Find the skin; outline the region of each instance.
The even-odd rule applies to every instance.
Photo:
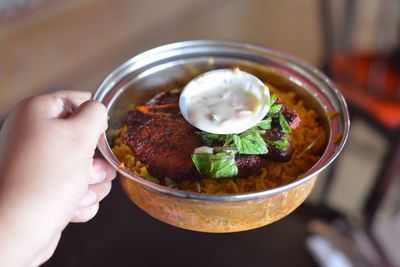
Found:
[[[54,252],[64,228],[71,222],[85,222],[94,217],[99,207],[99,203],[111,190],[111,181],[116,175],[115,170],[103,159],[93,157],[99,137],[107,128],[107,110],[102,104],[90,100],[90,93],[84,92],[61,91],[51,94],[32,97],[20,103],[8,116],[0,132],[0,258],[3,266],[36,266],[48,260]]]

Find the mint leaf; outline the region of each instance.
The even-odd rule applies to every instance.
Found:
[[[274,104],[277,99],[277,97],[275,95],[271,95],[270,100],[269,98],[269,103],[270,107]]]
[[[258,127],[264,130],[268,130],[271,129],[271,125],[272,119],[273,118],[269,117],[268,118],[259,122],[256,126],[257,127]]]
[[[271,141],[270,143],[276,148],[280,150],[284,150],[289,144],[289,141],[287,136],[285,135],[282,139],[275,141]]]
[[[238,168],[236,164],[235,158],[235,154],[232,152],[220,152],[215,154],[203,153],[196,153],[192,154],[192,159],[197,169],[200,173],[203,176],[216,179],[226,177],[232,177],[238,175]]]
[[[270,107],[270,108],[267,115],[271,117],[276,117],[280,111],[282,107],[282,104],[275,104],[271,106]]]
[[[200,135],[203,143],[207,146],[211,146],[215,143],[221,143],[225,137],[224,135],[215,134],[206,132],[199,132]]]
[[[242,142],[241,138],[237,135],[233,135],[233,140],[234,148],[238,149],[240,149],[238,148],[242,146]]]
[[[237,150],[241,154],[267,154],[268,150],[267,149],[267,145],[261,135],[257,131],[249,129],[249,130],[239,135],[233,134],[227,135],[225,140],[224,147],[229,146]],[[263,126],[268,128],[268,121],[266,121]]]
[[[281,112],[279,115],[279,123],[283,132],[286,133],[286,134],[291,132],[291,130],[290,126],[286,120],[283,114]]]
[[[229,134],[228,136],[227,134],[225,141],[223,145],[225,147],[229,146],[230,147],[237,149],[241,146],[241,140],[239,136],[235,134]]]
[[[238,173],[238,168],[236,164],[235,157],[234,153],[221,152],[214,155],[219,159],[217,160],[212,161],[212,167],[211,169],[214,174],[212,177],[213,178],[232,177],[237,175]]]
[[[280,114],[278,114],[280,111],[282,107],[282,104],[280,104],[276,103],[277,97],[275,95],[271,95],[269,102],[269,106],[270,106],[269,110],[267,114],[267,116],[272,117],[276,117]]]
[[[241,154],[268,154],[267,145],[262,137],[259,133],[255,132],[246,132],[240,135],[239,134],[240,142],[240,146],[237,147],[238,152]]]
[[[229,146],[234,142],[233,136],[235,135],[232,134],[228,134],[226,137],[223,145],[224,147]]]

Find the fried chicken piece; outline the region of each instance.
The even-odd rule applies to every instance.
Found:
[[[129,113],[128,124],[128,130],[126,134],[122,136],[122,142],[130,147],[135,157],[148,167],[149,174],[162,180],[166,177],[176,180],[198,176],[197,172],[191,158],[194,148],[198,147],[202,145],[201,139],[199,135],[195,133],[195,128],[185,121],[181,115],[172,113],[159,113],[155,112],[150,114],[138,110],[134,110]]]
[[[239,171],[238,176],[241,177],[247,177],[253,174],[258,174],[261,170],[261,159],[259,156],[255,155],[236,155],[235,159],[237,167],[238,167]]]

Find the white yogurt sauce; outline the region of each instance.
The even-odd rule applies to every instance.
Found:
[[[180,99],[180,106],[182,114],[192,125],[206,132],[220,134],[241,133],[255,125],[264,118],[269,109],[269,98],[270,96],[268,87],[257,78],[251,74],[235,69],[221,69],[204,73],[197,77],[187,84],[182,92]]]

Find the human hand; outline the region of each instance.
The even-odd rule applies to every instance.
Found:
[[[99,137],[107,129],[107,112],[103,105],[94,101],[88,101],[91,95],[86,92],[61,91],[56,93],[33,97],[22,102],[9,115],[0,131],[0,257],[6,266],[24,266],[41,264],[52,255],[59,240],[62,231],[69,222],[84,222],[90,220],[97,212],[100,202],[111,190],[111,181],[117,174],[103,159],[93,157]]]

